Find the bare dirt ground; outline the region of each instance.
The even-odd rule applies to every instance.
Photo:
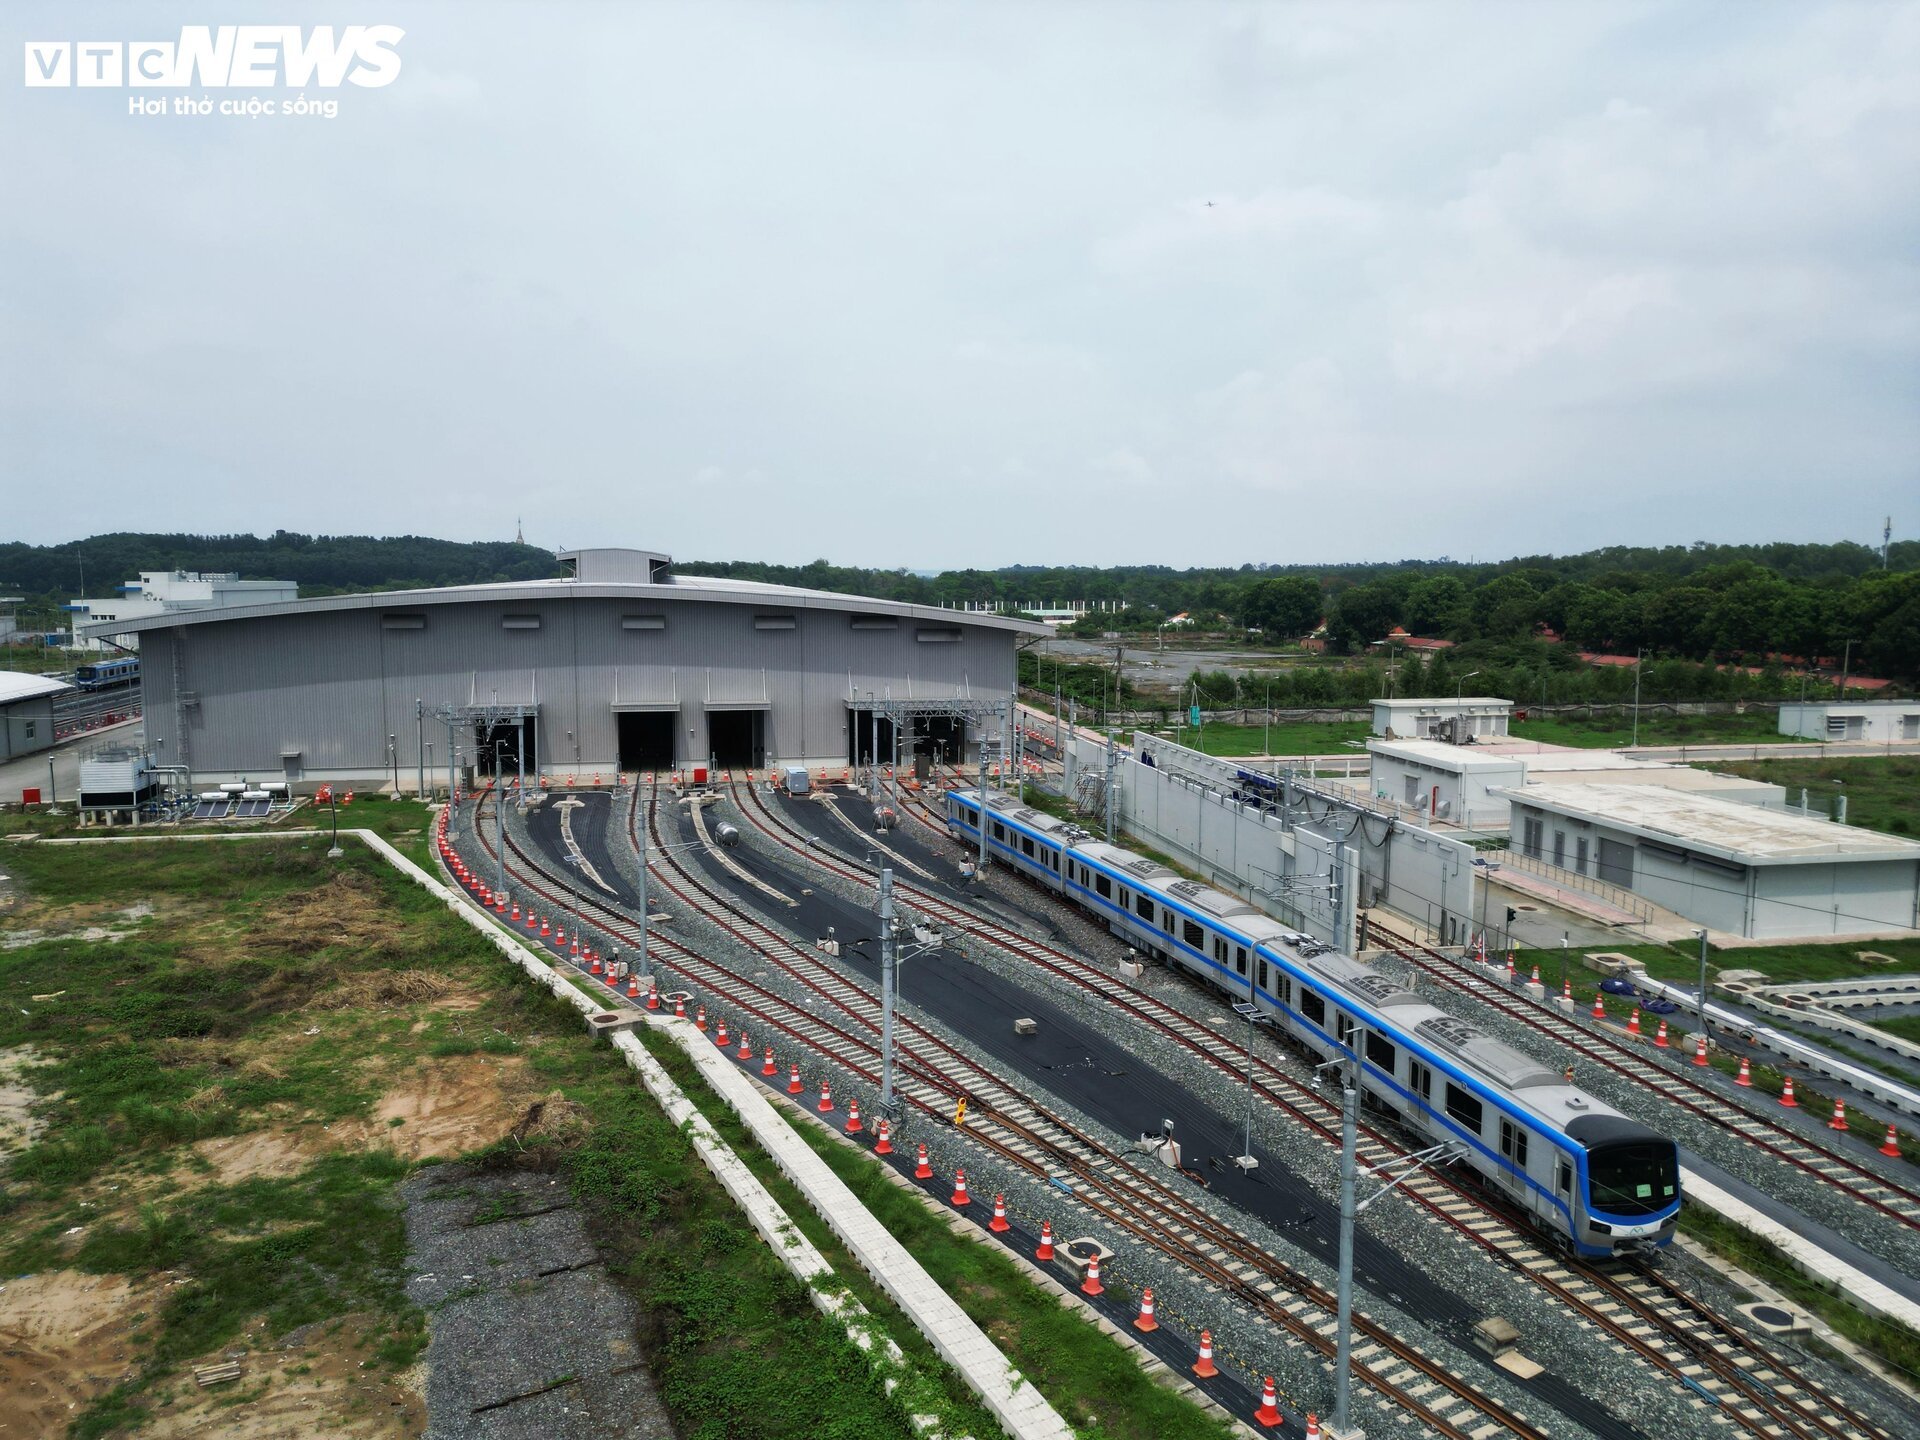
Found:
[[[34,1103],[41,1097],[31,1083],[31,1070],[44,1062],[30,1046],[22,1045],[0,1052],[0,1161],[12,1153],[25,1149],[44,1128],[44,1122],[32,1113]]]
[[[60,1434],[73,1414],[130,1373],[138,1363],[132,1336],[165,1288],[164,1280],[135,1284],[120,1276],[91,1276],[72,1271],[55,1271],[10,1281],[0,1289],[0,1397],[0,1440],[22,1440]]]

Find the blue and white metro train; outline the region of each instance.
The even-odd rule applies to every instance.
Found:
[[[1452,1142],[1490,1183],[1579,1256],[1604,1257],[1666,1246],[1674,1234],[1681,1201],[1676,1144],[1609,1107],[1541,1064],[1428,1003],[1379,972],[1275,921],[1238,898],[1190,881],[1152,860],[1092,839],[1087,832],[1002,796],[988,796],[989,853],[1102,918],[1114,933],[1201,978],[1237,1000],[1249,1000],[1317,1057],[1355,1056],[1367,1095],[1434,1142]],[[978,846],[978,792],[954,790],[945,797],[949,834]]]

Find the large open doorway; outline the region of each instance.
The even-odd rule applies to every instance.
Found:
[[[960,764],[965,753],[966,721],[953,716],[932,715],[918,717],[911,747],[916,754],[924,753],[937,763]]]
[[[765,765],[765,712],[758,710],[708,711],[709,747],[713,764],[719,768],[759,768]]]
[[[677,713],[672,711],[620,712],[616,714],[619,766],[622,771],[668,771],[674,767]]]
[[[489,725],[484,722],[475,723],[473,730],[476,750],[475,767],[479,775],[490,776],[494,774],[497,760],[501,773],[509,777],[520,774],[523,744],[525,771],[530,779],[536,775],[535,767],[539,751],[536,738],[537,717],[528,716],[521,720],[503,721]]]
[[[851,765],[864,765],[873,762],[876,757],[881,764],[892,764],[894,723],[890,718],[868,710],[852,710],[850,716],[848,758]]]

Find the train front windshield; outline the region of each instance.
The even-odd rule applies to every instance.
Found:
[[[1670,1141],[1627,1142],[1588,1152],[1589,1202],[1591,1209],[1606,1214],[1631,1216],[1657,1213],[1671,1206],[1678,1197],[1678,1174],[1677,1153]]]

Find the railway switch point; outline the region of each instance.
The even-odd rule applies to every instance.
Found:
[[[817,1110],[821,1113],[831,1113],[835,1108],[831,1098],[830,1089],[830,1081],[823,1077]]]
[[[1658,1024],[1654,1043],[1656,1048],[1671,1048],[1666,1021],[1662,1019]]]
[[[1035,1253],[1036,1261],[1047,1262],[1053,1260],[1055,1256],[1050,1220],[1044,1221],[1039,1244]]]
[[[747,1033],[743,1029],[740,1034],[739,1045],[735,1058],[740,1061],[751,1062],[752,1058],[752,1050]]]
[[[957,1208],[965,1208],[970,1202],[965,1179],[964,1168],[956,1168],[955,1186],[950,1203]]]
[[[915,1179],[924,1180],[933,1178],[933,1172],[929,1163],[927,1145],[921,1142],[918,1147],[916,1165],[913,1173]]]
[[[1695,1051],[1692,1063],[1697,1067],[1707,1067],[1710,1063],[1708,1059],[1708,1044],[1707,1035],[1703,1030],[1695,1034]]]
[[[879,1123],[877,1140],[874,1149],[876,1154],[884,1155],[893,1153],[894,1148],[891,1143],[889,1122],[886,1118],[882,1118]]]
[[[1850,1127],[1846,1118],[1844,1099],[1836,1097],[1832,1119],[1828,1123],[1828,1129],[1837,1131],[1848,1131]]]
[[[1795,1097],[1793,1077],[1789,1075],[1784,1078],[1783,1091],[1779,1102],[1782,1107],[1789,1108],[1798,1108],[1798,1103]]]
[[[1133,1323],[1135,1329],[1144,1333],[1153,1331],[1159,1328],[1154,1315],[1154,1301],[1151,1287],[1145,1287],[1142,1292],[1139,1313]]]
[[[864,1132],[864,1125],[860,1115],[858,1100],[855,1098],[850,1101],[848,1122],[845,1127],[845,1132],[851,1134]]]
[[[1005,1203],[1003,1194],[996,1193],[994,1200],[994,1210],[988,1228],[995,1233],[1004,1233],[1012,1228],[1006,1217]]]
[[[1898,1142],[1897,1130],[1894,1124],[1888,1123],[1885,1140],[1879,1149],[1879,1153],[1892,1158],[1898,1158],[1901,1153]]]
[[[1101,1282],[1099,1256],[1096,1251],[1089,1259],[1085,1277],[1080,1288],[1083,1293],[1094,1296],[1104,1293],[1105,1287]]]
[[[761,1074],[766,1077],[775,1077],[778,1073],[777,1065],[775,1061],[773,1048],[768,1047],[765,1052]]]
[[[790,1077],[788,1087],[788,1094],[799,1094],[804,1093],[804,1086],[800,1076],[799,1068],[797,1063],[791,1066]]]
[[[1743,1087],[1752,1087],[1752,1081],[1750,1071],[1750,1062],[1748,1058],[1743,1056],[1741,1060],[1739,1072],[1735,1080],[1735,1085]]]
[[[1267,1428],[1274,1428],[1283,1424],[1283,1417],[1277,1406],[1277,1396],[1274,1378],[1269,1376],[1264,1379],[1261,1403],[1252,1416],[1258,1424]]]
[[[1213,1345],[1210,1330],[1203,1329],[1200,1338],[1198,1359],[1191,1368],[1193,1374],[1201,1378],[1212,1378],[1220,1373],[1213,1359]]]

